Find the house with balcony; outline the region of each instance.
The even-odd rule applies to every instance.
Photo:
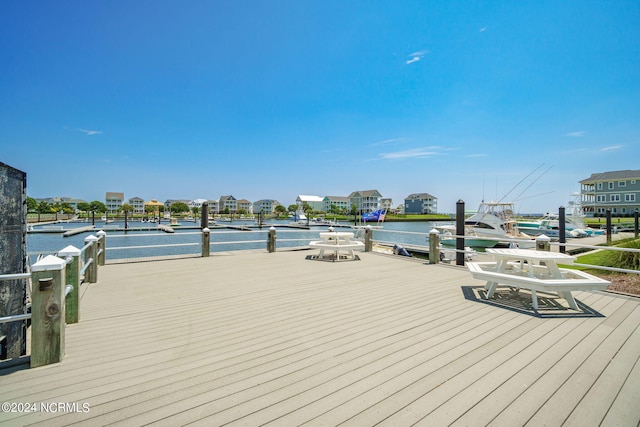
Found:
[[[120,192],[106,192],[105,199],[105,205],[108,213],[118,213],[121,209],[121,208],[124,203],[124,193]]]
[[[437,213],[437,198],[429,193],[415,193],[407,196],[404,201],[404,214],[432,214]]]
[[[219,213],[237,213],[238,209],[237,199],[230,195],[221,196],[219,200]]]
[[[349,212],[351,208],[350,202],[348,197],[344,196],[325,196],[323,199],[323,203],[322,212]]]
[[[297,195],[296,202],[301,209],[305,203],[309,206],[312,211],[323,211],[324,202],[322,197],[311,195]]]
[[[217,200],[208,200],[207,203],[208,203],[209,211],[210,214],[215,214],[219,213],[220,209],[219,208],[219,201]]]
[[[253,214],[274,214],[276,206],[281,205],[277,200],[269,199],[263,199],[253,203]]]
[[[144,212],[144,203],[145,205],[144,199],[143,199],[139,197],[133,197],[128,200],[129,205],[131,205],[133,209],[133,213],[136,214],[143,214]]]
[[[598,173],[594,173],[588,178],[580,181],[580,196],[583,213],[587,216],[604,216],[609,209],[614,216],[631,216],[636,211],[640,209],[640,170],[623,170],[619,171],[614,171]]]
[[[250,215],[254,214],[253,213],[253,203],[248,200],[244,199],[240,199],[238,200],[237,201],[237,206],[238,212],[244,212]]]
[[[363,213],[372,212],[381,208],[381,203],[382,195],[376,190],[364,190],[362,191],[355,191],[351,193],[348,197],[351,205],[355,205],[359,213]]]

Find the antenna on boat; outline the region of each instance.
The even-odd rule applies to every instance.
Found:
[[[536,168],[535,169],[522,179],[505,194],[498,202],[501,202],[516,188],[524,181],[528,178],[534,173],[542,167],[544,166],[544,163]],[[535,182],[551,168],[551,167],[548,169],[541,175],[533,181]],[[533,183],[526,188],[528,189]]]
[[[544,171],[523,190],[515,199],[516,200],[523,200],[519,198],[538,180],[550,170],[553,166],[551,166]]]

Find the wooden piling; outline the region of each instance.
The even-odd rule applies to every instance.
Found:
[[[54,363],[60,362],[64,355],[65,331],[65,306],[64,301],[65,285],[64,281],[65,275],[65,261],[53,255],[49,255],[32,266],[32,313],[31,336],[31,352],[30,363],[32,368]]]
[[[66,267],[65,284],[72,286],[72,290],[66,295],[65,302],[65,321],[69,324],[79,322],[79,311],[80,277],[80,260],[81,250],[71,245],[58,252],[58,255],[65,258],[70,257],[71,261],[67,263]]]

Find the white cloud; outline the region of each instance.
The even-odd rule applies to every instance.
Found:
[[[623,145],[613,145],[615,146],[610,146],[601,148],[600,151],[612,151],[617,150],[623,148]]]
[[[407,63],[405,64],[409,64],[420,61],[429,51],[427,50],[421,50],[423,51],[418,51],[411,54],[407,56],[411,58],[405,62]]]
[[[370,146],[376,146],[390,144],[398,142],[400,142],[408,140],[408,138],[402,137],[400,138],[394,138],[381,141],[376,143],[370,144]]]
[[[463,157],[468,158],[475,158],[488,157],[488,155],[487,154],[477,153],[475,154],[470,154]]]
[[[487,28],[485,27],[483,27],[479,29],[479,32],[485,32]]]
[[[427,158],[432,157],[439,154],[437,151],[433,150],[433,147],[427,147],[423,148],[419,148],[402,151],[393,152],[387,153],[381,153],[379,158],[386,159],[393,159],[416,158]]]
[[[574,131],[576,132],[571,132],[566,134],[566,136],[573,137],[583,137],[587,134],[586,133],[585,131]]]
[[[93,130],[89,130],[77,128],[76,130],[80,132],[82,132],[86,134],[87,135],[92,135],[99,134],[103,133],[101,131]]]

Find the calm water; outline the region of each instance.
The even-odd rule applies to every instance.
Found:
[[[107,259],[116,259],[174,255],[199,254],[201,250],[201,233],[196,229],[183,229],[175,227],[176,232],[171,234],[156,230],[150,231],[134,231],[136,227],[149,226],[148,223],[129,223],[133,230],[126,233],[107,229]],[[261,229],[254,228],[250,231],[242,231],[212,228],[211,235],[211,252],[256,249],[266,249],[268,226]],[[374,230],[373,235],[374,240],[401,244],[428,246],[427,235],[433,224],[427,222],[386,222],[381,230]],[[28,233],[27,238],[27,250],[29,254],[52,253],[71,245],[81,249],[84,245],[84,239],[96,232],[92,231],[65,238],[61,233]],[[287,225],[290,221],[268,221],[276,226],[277,248],[293,247],[307,245],[309,241],[318,239],[318,232],[326,231],[328,227],[314,226],[308,231],[277,226]],[[86,223],[60,224],[66,229],[91,225]],[[234,226],[255,225],[251,222],[235,221],[229,224]],[[197,225],[192,222],[182,222],[185,227]],[[124,223],[115,223],[107,225],[124,227]],[[96,227],[100,228],[105,225],[101,222],[96,222]],[[421,233],[420,235],[404,234],[409,232]],[[170,247],[164,245],[180,245]]]

